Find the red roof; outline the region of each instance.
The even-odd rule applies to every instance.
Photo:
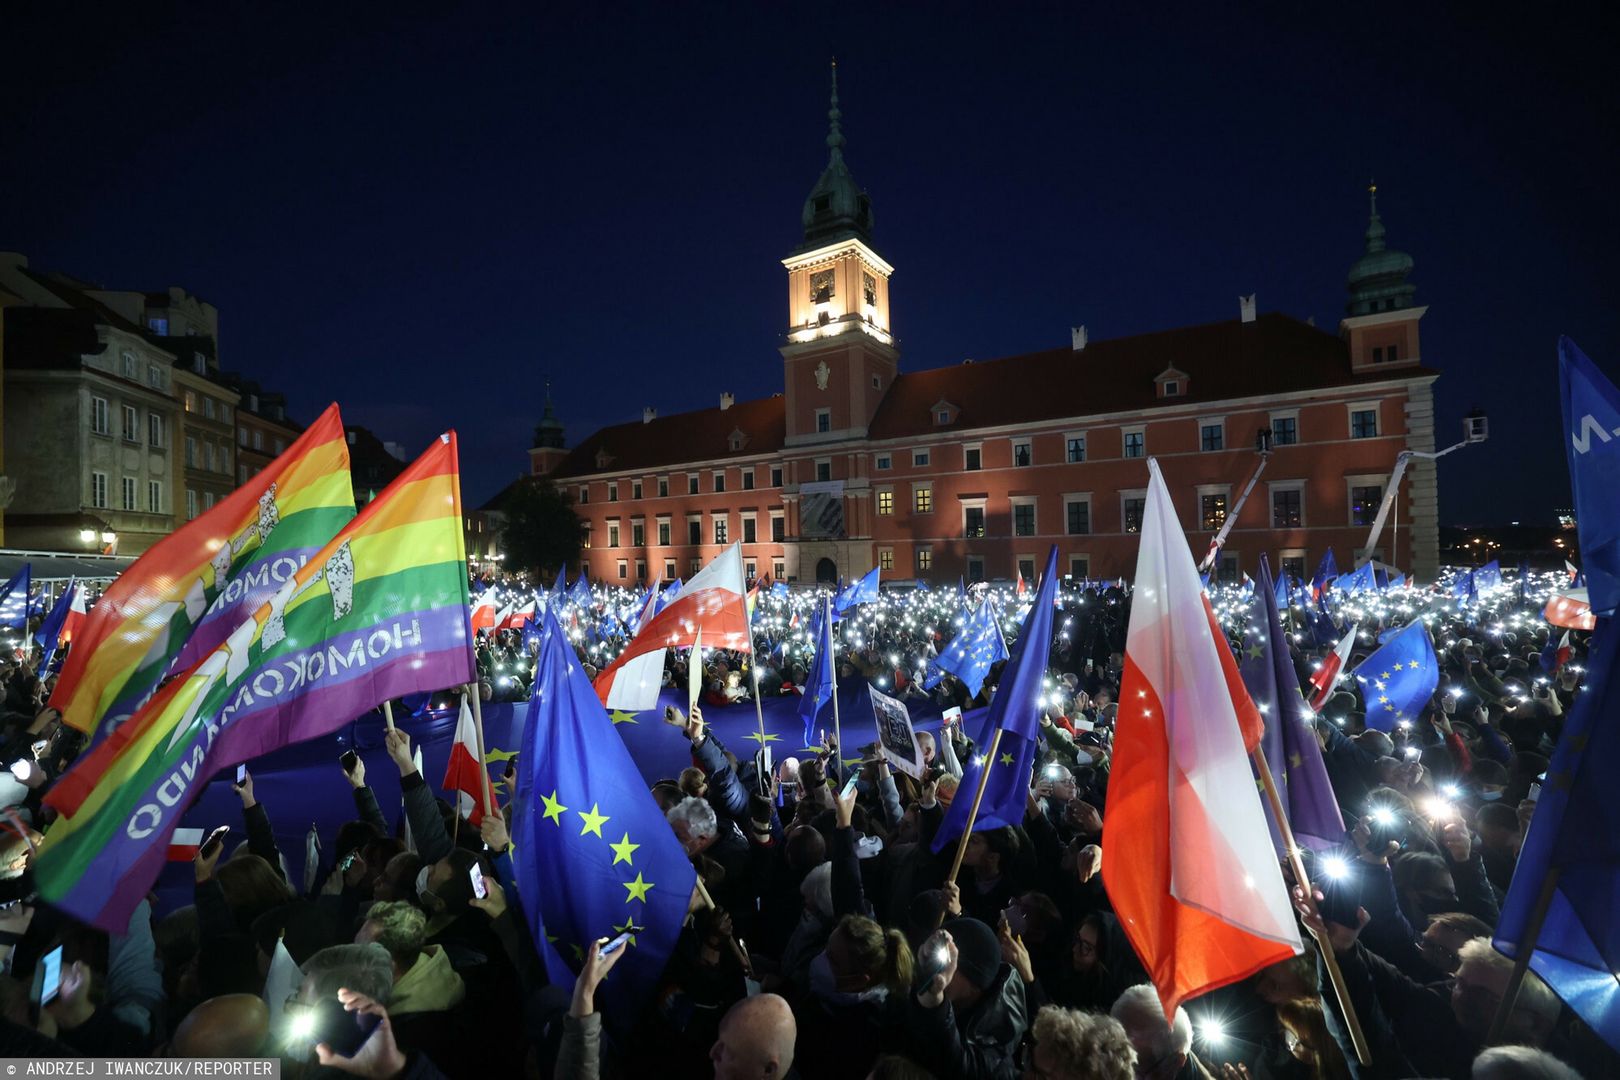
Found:
[[[714,408],[656,418],[648,422],[632,422],[598,430],[573,449],[551,475],[561,477],[677,466],[689,462],[734,457],[745,459],[782,450],[785,439],[785,400],[780,394],[768,398],[735,403],[727,409]],[[737,450],[731,450],[732,433],[741,432],[744,444]],[[608,455],[604,464],[598,464],[599,451]]]
[[[1248,324],[1237,320],[1089,343],[1083,351],[1061,348],[1000,359],[901,374],[891,386],[869,428],[869,437],[876,440],[940,433],[931,408],[944,398],[961,410],[948,429],[953,431],[1055,420],[1063,417],[1145,410],[1170,404],[1157,396],[1156,377],[1172,366],[1188,377],[1174,403],[1224,400],[1438,374],[1420,366],[1353,375],[1345,343],[1333,334],[1281,314],[1271,312]]]

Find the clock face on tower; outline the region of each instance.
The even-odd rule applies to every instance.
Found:
[[[813,272],[810,276],[809,281],[811,301],[815,303],[824,303],[830,301],[835,294],[835,272],[831,269]]]

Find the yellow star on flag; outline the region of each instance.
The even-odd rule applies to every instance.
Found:
[[[612,928],[618,933],[626,933],[640,928],[636,927],[633,920],[627,920],[625,924],[621,925],[616,925]],[[626,943],[633,948],[637,941],[635,933],[630,933]]]
[[[759,732],[753,732],[746,737],[763,745],[772,741],[779,741],[780,736],[773,734],[763,734]]]
[[[654,887],[654,883],[645,882],[642,875],[639,871],[636,878],[633,882],[622,882],[628,893],[626,903],[638,900],[645,901],[648,890]]]
[[[619,709],[614,709],[609,713],[611,721],[615,726],[624,723],[639,723],[635,718],[636,714]]]
[[[584,822],[580,836],[592,833],[603,839],[601,828],[604,823],[609,820],[609,816],[599,814],[599,804],[594,803],[590,812],[577,812]]]
[[[543,817],[553,820],[557,825],[561,825],[561,816],[568,808],[559,802],[556,790],[549,796],[542,796],[545,807]]]
[[[1010,753],[1002,753],[1000,760],[1001,764],[1007,766],[1012,766],[1014,763],[1014,756]]]
[[[608,845],[615,852],[614,864],[624,862],[633,864],[632,855],[641,845],[629,842],[628,833],[625,832],[620,842]]]
[[[1391,677],[1391,673],[1387,671],[1380,673],[1380,678],[1387,680]]]

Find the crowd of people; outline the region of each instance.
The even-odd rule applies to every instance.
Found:
[[[1348,679],[1311,720],[1347,830],[1338,850],[1310,853],[1317,903],[1298,896],[1305,954],[1189,1002],[1168,1017],[1111,908],[1101,868],[1129,589],[1072,584],[1062,592],[1040,721],[1041,747],[1021,825],[971,832],[953,881],[954,841],[935,853],[932,842],[978,748],[960,720],[917,736],[926,769],[920,779],[898,773],[869,751],[826,744],[763,775],[716,737],[710,720],[753,696],[802,693],[815,646],[807,633],[815,594],[760,591],[755,654],[712,653],[697,708],[670,716],[667,737],[690,746],[690,768],[647,783],[713,903],[695,903],[665,972],[633,1017],[598,1012],[601,988],[628,950],[603,939],[582,952],[572,985],[551,982],[523,917],[513,867],[510,789],[475,828],[421,776],[407,732],[390,731],[385,748],[404,790],[403,832],[380,807],[361,762],[331,771],[330,782],[352,787],[355,818],[324,840],[318,880],[291,881],[269,823],[300,808],[261,805],[249,769],[237,785],[245,844],[203,844],[193,860],[194,903],[168,911],[144,903],[120,934],[80,926],[31,895],[27,861],[52,813],[40,800],[82,747],[45,702],[50,688],[25,655],[3,658],[6,849],[0,862],[1,1056],[282,1057],[290,1068],[378,1077],[446,1076],[816,1078],[1136,1078],[1561,1077],[1620,1076],[1620,1059],[1530,973],[1500,1034],[1489,1037],[1514,965],[1490,941],[1560,728],[1583,685],[1584,640],[1560,663],[1543,660],[1549,632],[1534,597],[1508,587],[1460,605],[1446,590],[1345,600],[1336,624],[1363,627],[1350,666],[1375,648],[1378,629],[1416,618],[1428,622],[1443,672],[1423,715],[1387,733],[1367,726],[1364,696]],[[977,693],[932,666],[972,605],[991,602],[1012,637],[1026,598],[983,590],[886,593],[841,622],[834,636],[842,677],[971,712],[995,697],[999,664]],[[606,590],[568,614],[580,662],[593,672],[621,648],[633,594]],[[533,646],[516,627],[491,632],[477,650],[485,697],[521,700],[530,691]],[[1293,611],[1293,663],[1303,685],[1336,642]],[[1211,589],[1235,648],[1252,613],[1252,593],[1234,585]],[[1330,987],[1317,943],[1332,950],[1347,987],[1344,1002]],[[685,686],[686,657],[671,653],[665,683]],[[1357,1062],[1350,1025],[1365,1033],[1371,1064]]]

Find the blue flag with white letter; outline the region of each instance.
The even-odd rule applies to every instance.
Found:
[[[1590,679],[1575,701],[1550,763],[1495,931],[1494,947],[1513,958],[1528,938],[1534,914],[1547,889],[1546,917],[1536,938],[1530,966],[1613,1050],[1620,1051],[1620,962],[1620,910],[1614,899],[1620,892],[1620,802],[1614,798],[1613,762],[1620,753],[1620,725],[1613,722],[1620,700],[1615,678],[1620,662],[1620,633],[1607,618],[1598,620],[1587,665]]]
[[[600,990],[604,1015],[628,1027],[661,976],[682,928],[693,891],[696,874],[575,656],[566,636],[549,610],[543,614],[543,629],[528,722],[523,730],[512,831],[516,875],[525,915],[552,984],[571,986],[591,941],[629,931],[628,951]]]
[[[1353,671],[1363,697],[1367,726],[1388,732],[1404,721],[1418,721],[1438,685],[1439,667],[1427,627],[1421,620],[1415,620],[1391,638]]]
[[[932,844],[935,853],[962,836],[982,775],[989,770],[974,830],[983,831],[1023,823],[1045,694],[1045,673],[1053,639],[1053,602],[1057,589],[1057,548],[1051,548],[1038,593],[1030,607],[986,717],[985,727],[977,742],[979,759],[964,770],[957,792]]]
[[[1620,604],[1620,391],[1567,336],[1559,340],[1561,402],[1567,438],[1566,446],[1579,538],[1592,612],[1600,616],[1612,616]]]

